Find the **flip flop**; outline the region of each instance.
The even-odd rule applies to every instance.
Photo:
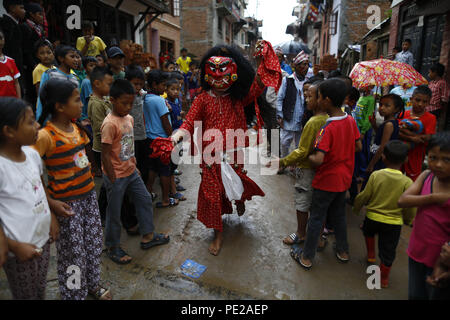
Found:
[[[290,252],[291,257],[298,263],[306,270],[310,270],[312,266],[312,264],[310,265],[306,265],[302,263],[301,258],[303,251],[303,250],[298,244],[294,244],[291,249]]]
[[[169,198],[169,204],[167,205],[163,205],[162,202],[160,202],[156,203],[156,208],[165,208],[177,206],[179,203],[174,200],[176,199],[172,198]]]
[[[296,233],[294,232],[287,236],[294,242],[290,243],[286,243],[283,238],[283,243],[287,245],[301,244],[302,243],[306,240],[303,239],[300,239]]]
[[[118,247],[114,247],[107,250],[107,256],[114,262],[121,265],[129,264],[132,260],[125,261],[119,260],[125,256],[129,256],[122,248]]]
[[[110,290],[99,286],[97,290],[95,291],[89,291],[89,294],[97,300],[110,300],[108,299],[104,299],[109,293],[110,295]]]
[[[184,201],[188,200],[184,197],[184,195],[178,192],[174,194],[169,194],[169,197],[176,199],[180,201]]]
[[[170,236],[167,236],[163,234],[154,234],[154,235],[153,239],[149,242],[145,243],[141,242],[140,245],[141,249],[146,250],[151,248],[155,246],[166,244],[170,241]]]
[[[349,262],[349,259],[342,258],[338,252],[336,247],[336,243],[333,244],[333,249],[335,253],[335,255],[338,260],[339,261],[343,263],[345,263]]]

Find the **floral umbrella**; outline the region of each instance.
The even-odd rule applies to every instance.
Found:
[[[405,63],[384,59],[375,59],[377,60],[363,61],[355,65],[350,75],[356,88],[364,88],[372,85],[382,87],[393,85],[399,85],[401,86],[407,84],[414,86],[428,84],[427,80],[411,66]]]

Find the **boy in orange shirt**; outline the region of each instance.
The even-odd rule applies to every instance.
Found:
[[[129,115],[135,98],[135,91],[133,86],[129,81],[120,79],[115,81],[111,88],[110,93],[113,110],[105,119],[101,127],[102,139],[102,164],[104,183],[107,191],[108,203],[106,218],[105,240],[107,249],[107,253],[111,260],[119,264],[126,264],[131,262],[131,258],[120,246],[120,237],[121,231],[120,220],[121,208],[125,192],[127,192],[136,209],[136,214],[139,224],[139,230],[142,237],[140,245],[142,250],[148,249],[154,246],[168,243],[170,239],[169,235],[159,234],[154,232],[152,199],[136,167],[136,160],[134,150],[133,117]]]

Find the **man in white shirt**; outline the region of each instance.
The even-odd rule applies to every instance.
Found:
[[[413,54],[409,51],[409,47],[410,49],[412,43],[410,39],[405,39],[403,42],[402,47],[402,51],[396,54],[395,61],[397,61],[409,64],[410,66],[414,67],[414,59]]]

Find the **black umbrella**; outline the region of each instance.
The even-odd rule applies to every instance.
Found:
[[[300,41],[290,40],[276,46],[276,47],[280,47],[285,55],[296,55],[300,52],[303,51],[308,54],[312,52],[311,51],[307,46],[307,45]]]

